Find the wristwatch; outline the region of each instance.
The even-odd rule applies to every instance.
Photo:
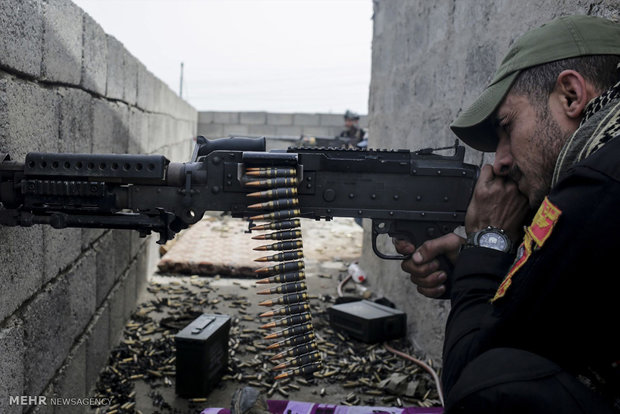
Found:
[[[496,227],[489,226],[484,229],[468,235],[464,248],[471,247],[483,247],[509,253],[513,252],[513,244],[509,237],[506,234],[504,230]]]

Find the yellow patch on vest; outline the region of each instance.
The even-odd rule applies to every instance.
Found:
[[[516,259],[508,273],[491,301],[491,303],[504,296],[507,290],[512,283],[512,277],[525,263],[531,255],[534,249],[534,242],[537,248],[542,247],[550,235],[562,212],[559,208],[552,203],[546,197],[543,201],[533,220],[531,225],[525,229],[524,239],[518,250]]]

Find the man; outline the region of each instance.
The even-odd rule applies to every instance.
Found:
[[[620,411],[620,342],[618,332],[620,277],[616,262],[620,247],[620,80],[620,24],[591,16],[573,16],[557,19],[520,37],[509,51],[486,90],[450,127],[469,145],[479,150],[496,152],[494,165],[483,166],[465,218],[466,239],[452,233],[416,247],[404,241],[394,241],[400,254],[415,253],[401,265],[421,293],[429,297],[450,296],[452,307],[445,332],[443,381],[447,397],[446,413],[611,413]],[[456,264],[451,276],[438,267],[437,256],[445,254]]]
[[[340,133],[339,137],[348,138],[348,145],[352,147],[356,147],[360,142],[362,142],[366,134],[365,130],[359,127],[359,121],[360,117],[357,113],[347,110],[344,115],[345,129]]]

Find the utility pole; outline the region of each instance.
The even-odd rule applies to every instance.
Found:
[[[179,95],[182,99],[183,96],[182,94],[183,92],[183,78],[184,64],[185,63],[181,62],[180,67],[180,80]]]

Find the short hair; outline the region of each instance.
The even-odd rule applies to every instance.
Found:
[[[572,69],[579,73],[596,88],[599,94],[610,88],[620,81],[620,55],[589,55],[559,60],[535,66],[524,70],[519,74],[510,91],[511,93],[522,94],[528,96],[532,104],[546,104],[548,98],[555,87],[557,77],[562,71]]]

